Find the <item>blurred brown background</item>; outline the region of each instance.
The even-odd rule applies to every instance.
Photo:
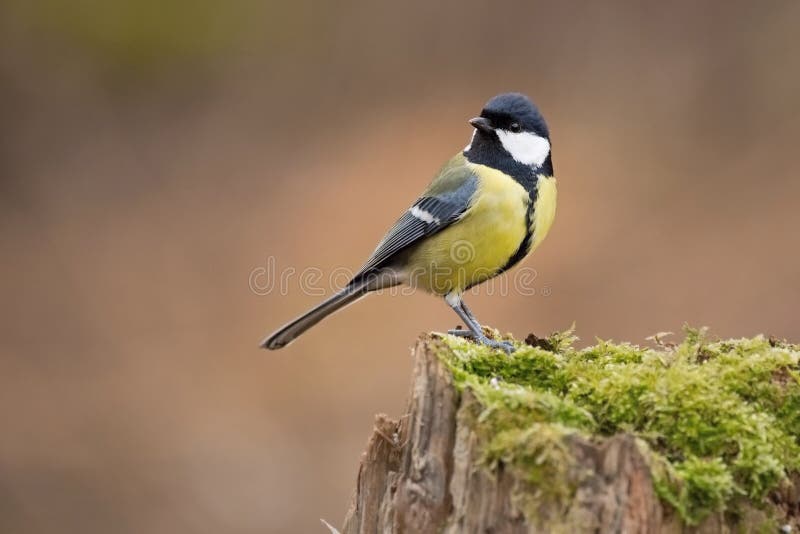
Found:
[[[0,297],[0,531],[4,533],[214,533],[325,532],[318,518],[341,523],[375,411],[401,415],[410,369],[409,347],[420,332],[453,327],[458,321],[446,306],[425,295],[372,297],[320,325],[284,352],[268,353],[255,349],[261,337],[320,299],[303,291],[297,278],[263,296],[251,290],[249,279],[274,258],[277,270],[357,268],[386,229],[471,133],[467,122],[494,93],[515,89],[533,96],[551,125],[561,200],[556,225],[527,266],[536,269],[535,295],[479,295],[469,301],[482,321],[520,336],[566,328],[574,321],[585,344],[596,336],[642,342],[650,333],[708,324],[720,337],[767,333],[800,340],[796,309],[800,293],[798,142],[800,135],[799,3],[734,1],[623,4],[451,2],[199,2],[183,5],[152,0],[13,0],[0,7]]]

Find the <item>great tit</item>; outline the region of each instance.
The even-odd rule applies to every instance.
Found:
[[[496,96],[489,100],[478,117],[468,120],[474,129],[470,143],[444,165],[428,187],[387,233],[366,263],[343,289],[265,339],[261,347],[276,350],[285,346],[328,315],[376,290],[407,284],[442,297],[466,325],[466,329],[449,331],[453,334],[470,337],[478,343],[511,352],[514,345],[488,338],[477,320],[461,298],[466,290],[511,268],[533,251],[547,235],[555,216],[557,192],[552,163],[549,131],[545,121],[537,107],[523,94],[509,93]]]

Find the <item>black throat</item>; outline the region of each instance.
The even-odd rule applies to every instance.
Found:
[[[503,147],[497,135],[493,133],[489,134],[477,131],[469,148],[463,152],[468,161],[498,170],[510,176],[524,187],[533,201],[536,197],[537,175],[553,176],[552,160],[550,153],[541,166],[531,166],[516,161]]]

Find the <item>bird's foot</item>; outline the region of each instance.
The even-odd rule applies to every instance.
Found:
[[[477,341],[482,344],[489,347],[503,350],[506,354],[510,354],[515,351],[514,345],[509,341],[500,341],[494,340],[484,336],[482,339],[478,339]]]
[[[475,337],[472,331],[465,329],[458,328],[454,329],[448,330],[448,334],[458,337],[462,337],[473,338]]]
[[[500,349],[509,354],[515,351],[514,344],[509,341],[499,341],[488,338],[486,335],[482,334],[476,337],[475,333],[468,329],[453,329],[448,330],[448,334],[459,337],[469,338],[480,344],[491,348]]]

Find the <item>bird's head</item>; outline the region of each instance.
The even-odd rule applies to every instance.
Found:
[[[508,93],[498,95],[489,100],[478,117],[473,118],[469,122],[475,129],[470,144],[464,149],[464,153],[470,161],[502,169],[509,166],[524,166],[536,169],[550,165],[550,139],[547,124],[536,106],[524,95],[517,93]]]

